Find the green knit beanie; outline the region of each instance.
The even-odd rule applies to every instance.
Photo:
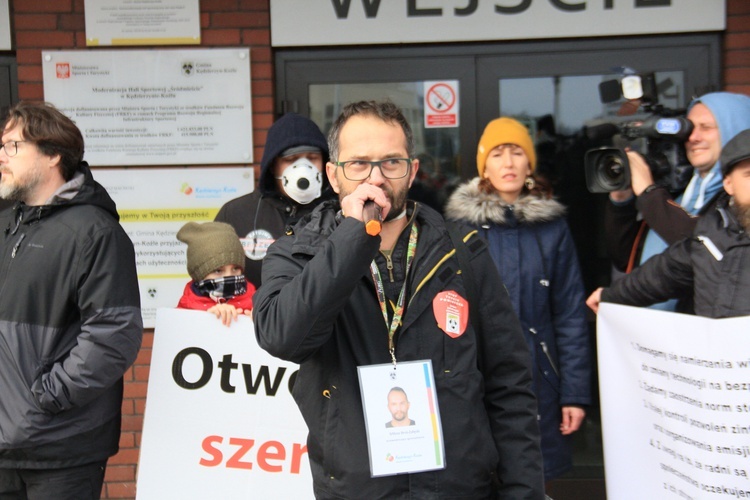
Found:
[[[237,235],[231,225],[220,222],[209,222],[201,224],[194,222],[188,222],[177,232],[177,239],[187,244],[187,270],[192,279],[197,282],[205,279],[207,275],[217,269],[226,265],[234,265],[244,269],[245,265],[245,253]]]

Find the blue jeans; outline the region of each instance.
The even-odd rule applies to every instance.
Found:
[[[0,469],[0,500],[99,500],[103,483],[106,461],[66,468],[56,469]]]

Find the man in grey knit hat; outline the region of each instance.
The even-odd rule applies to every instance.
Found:
[[[316,124],[309,119],[295,113],[287,113],[273,124],[268,132],[261,164],[261,172],[257,189],[251,193],[227,202],[220,210],[215,220],[228,223],[234,228],[245,250],[245,276],[256,286],[261,286],[261,266],[268,247],[302,217],[310,212],[319,202],[332,196],[329,183],[323,171],[323,167],[330,157],[326,139]]]

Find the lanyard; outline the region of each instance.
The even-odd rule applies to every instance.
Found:
[[[396,331],[401,321],[405,306],[404,307],[408,272],[414,256],[416,252],[416,247],[418,232],[416,224],[412,224],[407,251],[404,283],[400,292],[399,296],[392,320],[389,327],[386,299],[381,274],[374,259],[371,264],[371,273],[377,294],[377,296],[388,332],[388,347],[391,357],[394,369],[392,376],[395,376],[396,363],[395,350],[393,339]]]

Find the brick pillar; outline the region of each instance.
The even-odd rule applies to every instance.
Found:
[[[746,0],[727,0],[726,4],[727,10],[727,30],[724,38],[723,57],[723,77],[725,90],[746,94],[750,96],[750,3]]]

